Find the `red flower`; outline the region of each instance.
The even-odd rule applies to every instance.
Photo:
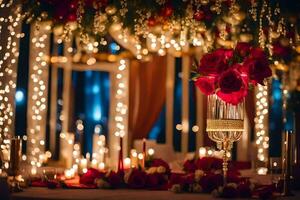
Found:
[[[236,105],[242,101],[245,97],[246,95],[247,97],[247,89],[242,89],[242,90],[235,92],[229,93],[231,94],[220,92],[222,91],[217,91],[217,96],[224,101],[231,104]]]
[[[196,165],[197,169],[200,169],[204,171],[208,171],[222,169],[222,163],[223,163],[222,159],[220,159],[212,157],[204,157],[202,158],[197,160]]]
[[[198,66],[198,71],[200,74],[207,75],[213,75],[213,76],[217,75],[221,72],[226,70],[228,67],[228,60],[233,57],[233,52],[232,50],[218,49],[217,50],[211,53],[206,54],[201,58],[199,68]]]
[[[285,59],[291,54],[291,49],[288,47],[281,45],[278,41],[278,43],[273,44],[273,56],[280,58]]]
[[[156,173],[152,174],[147,174],[146,181],[146,187],[150,189],[160,190],[161,189],[167,189],[167,184],[168,182],[166,177],[165,176],[165,175],[159,173]]]
[[[97,178],[103,178],[105,174],[95,169],[91,168],[87,170],[87,172],[80,177],[80,183],[82,184],[86,184],[86,185],[90,184],[94,184],[94,180]]]
[[[250,79],[253,83],[253,84],[257,84],[258,83],[263,85],[263,80],[266,78],[270,77],[272,74],[272,72],[269,66],[268,60],[266,56],[259,51],[255,51],[255,52],[251,57],[246,59],[241,70],[247,73]]]
[[[197,168],[195,162],[194,158],[193,160],[186,160],[183,165],[184,171],[191,173],[194,173]]]
[[[235,50],[238,54],[239,56],[243,57],[247,56],[250,52],[251,46],[249,43],[244,42],[240,42],[238,43],[237,44]]]
[[[200,179],[200,184],[204,191],[207,192],[211,192],[215,189],[216,189],[223,184],[223,176],[220,174],[213,174],[211,173],[204,176]]]
[[[177,184],[182,184],[183,180],[183,174],[173,173],[172,173],[169,179],[169,185],[171,186]]]
[[[251,191],[249,183],[242,183],[240,184],[239,184],[237,188],[239,195],[239,197],[244,198],[250,198],[252,195],[252,191]]]
[[[146,183],[146,173],[143,171],[141,171],[137,169],[133,169],[133,170],[129,176],[128,181],[128,186],[131,188],[136,189],[140,189],[144,187]]]
[[[200,77],[196,80],[195,84],[204,94],[209,95],[213,93],[215,89],[215,78],[211,76],[208,76],[204,77]]]
[[[169,174],[170,172],[171,171],[168,163],[161,159],[153,159],[151,165],[151,167],[159,167],[161,166],[165,168],[166,169],[166,173]]]
[[[239,91],[242,87],[243,85],[243,81],[241,76],[236,70],[230,69],[222,73],[219,79],[219,84],[221,91],[221,92],[226,93],[230,93]]]
[[[225,198],[236,198],[238,196],[238,192],[236,188],[232,186],[228,185],[226,185],[225,187],[224,185],[223,191],[221,196]]]
[[[120,175],[118,175],[120,174],[113,171],[111,171],[108,176],[107,178],[109,185],[110,183],[111,188],[117,188],[121,185],[122,181],[122,179]]]

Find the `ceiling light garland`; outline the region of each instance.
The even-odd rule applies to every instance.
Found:
[[[14,122],[14,95],[16,86],[17,68],[17,62],[19,54],[18,45],[18,40],[25,35],[20,33],[21,17],[21,9],[18,5],[14,10],[15,11],[6,16],[0,16],[0,36],[1,40],[0,51],[0,113],[0,149],[3,153],[5,162],[4,165],[8,169],[9,151],[10,143],[9,138],[14,135],[13,120]],[[0,13],[3,14],[7,13],[12,7],[14,2],[12,0],[7,2],[0,2]]]

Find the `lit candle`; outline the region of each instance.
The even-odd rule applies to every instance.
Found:
[[[106,163],[103,162],[99,163],[98,167],[100,171],[104,171],[105,169],[105,164]]]
[[[200,147],[199,150],[199,158],[202,158],[206,156],[206,149],[204,147]]]
[[[155,152],[154,149],[150,148],[148,150],[148,154],[151,158],[153,156]]]
[[[143,153],[139,153],[138,156],[139,164],[141,165],[142,169],[144,169],[144,165],[143,167],[144,161],[144,154]]]
[[[131,167],[131,159],[127,157],[127,158],[124,159],[124,169],[130,169]]]
[[[130,154],[131,160],[131,167],[134,168],[138,166],[137,153],[135,149],[132,149]]]

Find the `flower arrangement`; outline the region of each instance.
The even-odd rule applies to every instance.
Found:
[[[163,190],[168,190],[168,180],[170,173],[170,168],[168,164],[164,161],[160,159],[153,159],[147,163],[148,167],[144,170],[137,168],[133,168],[127,171],[118,171],[120,172],[109,171],[106,173],[101,173],[95,172],[95,169],[90,169],[86,174],[81,177],[81,180],[87,181],[88,184],[92,182],[99,188],[106,189],[128,188],[135,189],[140,189]]]
[[[239,42],[234,49],[218,49],[210,53],[204,55],[201,59],[197,67],[198,76],[195,82],[196,86],[206,95],[216,94],[219,98],[228,103],[235,105],[241,102],[248,93],[248,89],[258,84],[264,85],[264,80],[272,75],[267,56],[261,48],[251,46],[249,43]]]

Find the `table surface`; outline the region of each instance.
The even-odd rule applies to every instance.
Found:
[[[197,200],[199,199],[204,200],[215,199],[209,194],[196,194],[186,193],[176,194],[169,191],[160,191],[138,190],[132,190],[124,189],[114,190],[92,189],[52,189],[45,188],[33,187],[24,190],[23,192],[17,193],[12,194],[12,200],[68,200],[72,199],[73,200]],[[291,197],[281,197],[276,199],[283,199],[300,200],[300,192],[295,192],[296,195]]]

